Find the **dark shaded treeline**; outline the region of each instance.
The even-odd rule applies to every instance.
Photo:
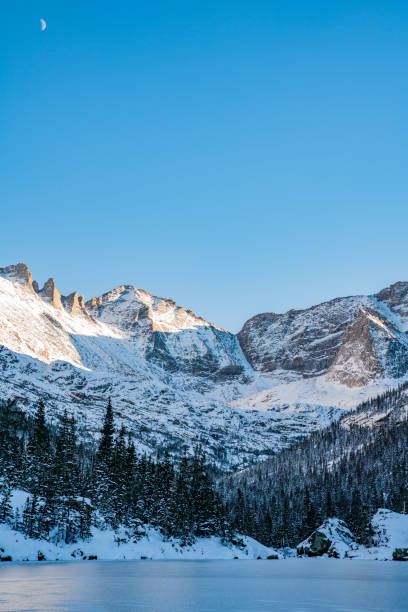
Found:
[[[30,536],[70,543],[90,536],[92,527],[124,528],[130,538],[136,539],[144,533],[144,524],[160,529],[164,537],[178,537],[183,544],[193,541],[195,537],[217,535],[227,539],[232,539],[232,532],[222,504],[209,474],[203,453],[198,448],[192,457],[185,457],[176,465],[166,456],[160,459],[138,456],[133,443],[124,430],[115,431],[112,408],[109,401],[98,445],[93,447],[78,440],[75,423],[65,412],[58,427],[47,423],[44,405],[40,404],[34,418],[28,416],[11,403],[0,406],[0,522],[6,522],[16,529]],[[9,495],[16,488],[30,492],[22,516],[13,514]]]
[[[239,533],[247,534],[270,546],[295,546],[304,539],[328,517],[338,517],[344,520],[361,543],[369,544],[371,535],[370,520],[378,508],[385,507],[398,512],[408,512],[408,457],[407,384],[361,405],[352,415],[361,417],[362,422],[375,419],[375,426],[352,425],[346,428],[347,417],[289,448],[267,461],[222,479],[219,488],[234,526]]]
[[[336,516],[344,520],[362,544],[371,542],[370,519],[379,507],[386,507],[399,512],[408,512],[408,457],[407,384],[360,405],[353,414],[363,425],[347,425],[347,417],[264,462],[220,479],[216,487],[201,450],[197,449],[194,456],[185,456],[176,464],[166,454],[160,458],[138,456],[133,443],[124,430],[115,431],[112,408],[109,401],[98,445],[93,446],[79,441],[74,420],[64,413],[58,427],[47,424],[44,406],[40,404],[34,417],[25,414],[12,403],[0,405],[0,520],[31,536],[70,543],[90,536],[92,526],[126,531],[127,537],[136,539],[143,535],[145,524],[160,529],[164,537],[177,537],[184,543],[192,542],[195,537],[217,535],[231,542],[235,533],[250,535],[268,546],[296,546],[327,518]],[[13,515],[9,494],[17,487],[30,493],[22,516]]]

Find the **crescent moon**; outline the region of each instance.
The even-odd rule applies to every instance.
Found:
[[[47,25],[44,19],[40,19],[41,27],[41,31],[44,31],[46,29]]]

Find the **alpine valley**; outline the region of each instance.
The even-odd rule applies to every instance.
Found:
[[[124,425],[131,434],[138,451],[148,453],[164,450],[176,457],[199,444],[213,464],[224,470],[234,470],[265,459],[298,440],[340,418],[363,401],[399,384],[408,374],[408,282],[398,282],[375,295],[338,298],[301,311],[292,310],[284,314],[267,313],[256,315],[245,323],[237,335],[225,331],[166,298],[160,298],[130,285],[121,285],[102,295],[85,301],[76,291],[63,297],[51,277],[41,289],[26,265],[21,263],[0,268],[0,393],[3,400],[12,400],[31,415],[40,399],[47,404],[49,418],[57,422],[65,410],[74,416],[81,436],[91,438],[100,430],[107,399],[111,397],[116,425]]]
[[[339,298],[302,311],[260,314],[247,321],[236,336],[168,300],[126,284],[87,301],[76,292],[62,296],[51,277],[41,289],[24,263],[0,267],[0,561],[76,559],[199,558],[283,558],[296,555],[408,560],[408,283],[397,283],[375,295]]]

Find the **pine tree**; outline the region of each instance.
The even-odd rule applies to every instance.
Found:
[[[49,486],[49,468],[52,461],[52,449],[50,445],[50,437],[48,428],[46,424],[44,406],[43,402],[40,402],[33,421],[33,425],[30,434],[26,452],[26,462],[25,469],[27,486],[30,491],[40,495],[46,494]]]
[[[95,461],[93,489],[93,498],[96,505],[100,510],[104,516],[108,524],[114,526],[116,522],[114,509],[111,496],[115,491],[115,484],[113,478],[113,463],[114,435],[115,431],[114,426],[113,411],[110,399],[109,399],[106,411]]]
[[[11,492],[9,484],[6,481],[1,488],[0,503],[0,523],[11,523],[14,517],[13,510],[11,503]]]

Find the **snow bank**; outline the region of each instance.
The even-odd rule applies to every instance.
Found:
[[[393,551],[397,548],[408,548],[408,514],[400,514],[387,509],[379,509],[372,519],[372,526],[374,533],[374,546],[369,548],[358,547],[357,551],[350,554],[355,558],[372,558],[380,560],[391,560]]]
[[[275,550],[264,546],[251,538],[242,536],[243,546],[229,545],[223,544],[220,538],[213,537],[197,539],[193,545],[184,547],[175,539],[164,541],[161,535],[156,529],[146,529],[146,536],[136,542],[130,541],[122,542],[124,534],[111,531],[93,530],[92,539],[88,542],[81,541],[74,544],[56,544],[42,540],[27,538],[22,534],[12,529],[8,525],[0,524],[0,557],[11,557],[13,561],[62,560],[88,559],[92,556],[102,560],[173,559],[187,559],[191,560],[202,559],[256,559],[260,557],[264,559],[270,555],[283,556]]]
[[[408,514],[400,514],[387,509],[379,509],[373,518],[372,524],[375,534],[375,538],[378,546],[383,547],[385,546],[389,548],[406,547],[408,546]]]
[[[265,558],[271,555],[284,556],[282,552],[264,546],[252,538],[245,536],[237,536],[236,541],[242,542],[242,546],[223,543],[219,537],[203,538],[197,538],[192,546],[182,546],[176,538],[164,540],[162,535],[159,531],[144,525],[145,536],[137,540],[131,537],[128,531],[124,528],[115,531],[92,528],[92,538],[88,541],[80,541],[68,545],[62,542],[55,543],[51,541],[30,538],[6,524],[0,524],[0,558],[11,557],[13,561],[23,561],[48,560],[62,560],[87,559],[91,556],[106,560],[132,560],[144,558],[151,559],[188,559],[192,560],[201,559],[250,559]],[[24,490],[14,489],[10,500],[14,513],[18,510],[21,517],[28,494]]]

